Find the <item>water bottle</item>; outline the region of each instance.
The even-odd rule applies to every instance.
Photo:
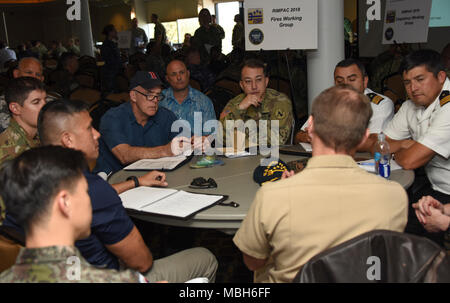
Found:
[[[375,166],[376,173],[381,176],[388,179],[390,176],[390,161],[391,157],[390,148],[388,143],[385,139],[385,135],[383,133],[379,133],[381,134],[378,134],[378,140],[376,145],[374,154]]]

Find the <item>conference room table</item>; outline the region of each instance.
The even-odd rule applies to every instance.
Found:
[[[218,156],[224,163],[224,165],[198,169],[190,168],[189,162],[173,171],[166,172],[166,179],[170,188],[192,192],[201,193],[225,195],[230,196],[226,202],[234,201],[240,205],[237,207],[215,205],[196,214],[192,218],[185,220],[158,216],[147,213],[131,213],[130,215],[138,219],[164,225],[198,228],[216,229],[229,234],[234,234],[240,226],[247,213],[254,198],[255,194],[260,187],[253,179],[253,174],[254,170],[260,163],[262,156],[258,155],[235,158],[229,158],[222,156]],[[401,170],[392,170],[390,179],[399,183],[406,189],[414,182],[414,172],[410,170]],[[196,189],[188,188],[193,179],[198,177],[202,177],[206,179],[213,178],[217,184],[217,188],[207,189]],[[129,171],[121,170],[110,176],[108,183],[116,183],[124,181],[130,176],[140,176],[146,173],[146,171]],[[304,159],[304,156],[280,154],[280,159],[287,163],[290,161]]]

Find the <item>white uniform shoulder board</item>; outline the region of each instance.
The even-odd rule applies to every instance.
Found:
[[[449,90],[446,90],[442,91],[442,92],[439,97],[440,103],[440,105],[441,107],[448,103],[450,100],[450,92]]]
[[[378,105],[384,98],[381,96],[375,93],[370,93],[368,95],[367,93],[367,97],[371,100],[370,101]]]

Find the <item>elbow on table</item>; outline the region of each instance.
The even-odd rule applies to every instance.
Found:
[[[408,170],[413,170],[419,167],[421,166],[416,164],[418,163],[417,162],[412,160],[413,159],[403,158],[396,158],[395,160],[403,169]]]
[[[129,161],[127,154],[128,154],[127,151],[120,151],[116,150],[114,151],[113,152],[114,156],[117,158],[122,165],[126,165],[130,163],[132,161]]]

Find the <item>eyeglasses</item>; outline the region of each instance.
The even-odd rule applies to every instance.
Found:
[[[163,95],[152,95],[143,93],[137,90],[133,90],[136,92],[137,92],[142,95],[145,96],[148,101],[154,101],[156,98],[156,102],[157,100],[158,102],[163,100],[165,96]]]

